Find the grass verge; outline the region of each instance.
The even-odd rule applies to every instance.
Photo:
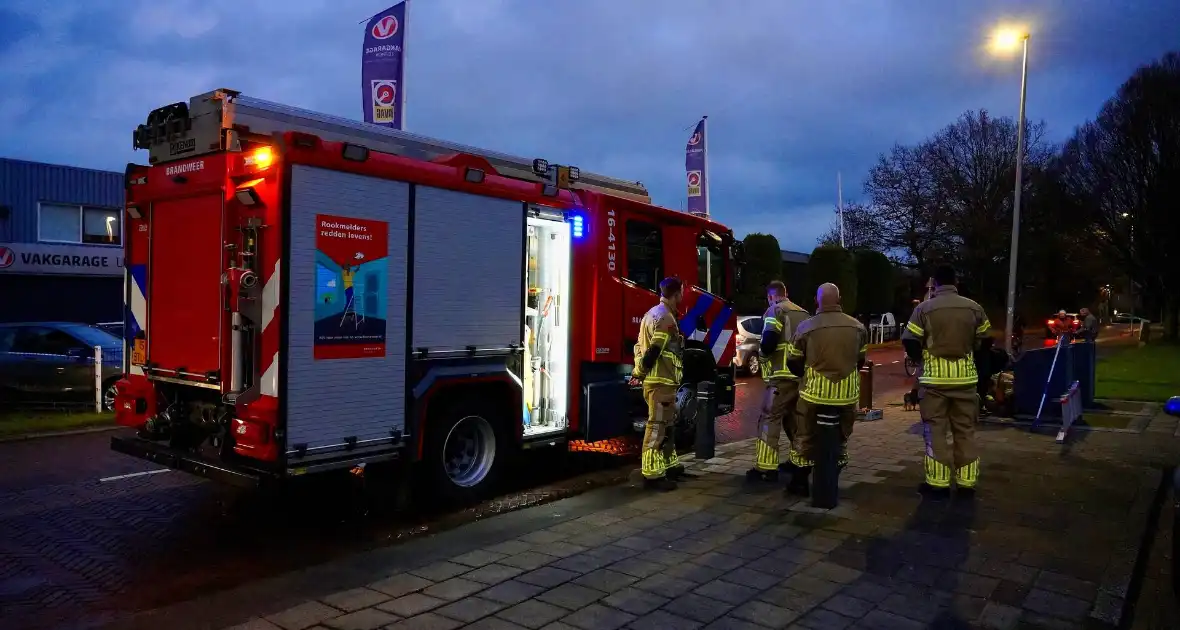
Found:
[[[1180,395],[1180,345],[1158,343],[1137,347],[1131,347],[1114,352],[1100,360],[1096,368],[1096,398],[1103,398],[1158,402],[1164,402],[1170,397]]]
[[[114,413],[98,413],[91,411],[31,411],[11,411],[0,413],[0,438],[11,437],[30,434],[53,432],[114,425]]]

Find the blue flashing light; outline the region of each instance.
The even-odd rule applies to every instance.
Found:
[[[571,219],[572,225],[572,232],[573,238],[578,239],[583,238],[585,234],[584,221],[584,217],[580,214],[574,214]]]

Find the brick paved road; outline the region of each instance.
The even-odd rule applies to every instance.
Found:
[[[337,558],[344,554],[390,543],[412,534],[437,529],[437,523],[407,522],[380,512],[361,518],[355,517],[356,504],[335,485],[309,488],[304,494],[270,500],[216,486],[176,472],[100,482],[103,478],[148,471],[155,466],[108,451],[108,433],[0,444],[0,617],[23,628],[53,627],[85,618],[97,623],[127,612],[158,606]],[[511,494],[480,513],[465,512],[453,518],[474,518],[535,503],[614,479],[619,471],[607,470],[593,479],[575,476],[561,485]],[[723,442],[752,434],[761,384],[756,379],[739,390],[739,408],[732,423],[718,428]],[[878,362],[877,392],[901,372],[885,350],[872,358]]]
[[[363,519],[349,518],[357,508],[337,486],[313,487],[295,501],[268,501],[175,472],[104,481],[112,477],[158,470],[157,466],[109,450],[110,432],[0,444],[0,600],[0,616],[21,620],[24,627],[47,627],[88,614],[102,616],[159,605],[214,588],[223,588],[327,559],[401,536],[421,526],[382,513]],[[737,410],[719,424],[719,440],[730,441],[750,436],[756,426],[762,379],[747,379],[741,385]],[[508,509],[550,498],[557,490],[541,488],[509,495],[496,504]],[[308,515],[307,504],[320,507]]]
[[[116,626],[128,628],[235,628],[256,630],[350,628],[538,628],[594,630],[626,628],[1086,628],[1118,623],[1130,590],[1132,570],[1161,480],[1160,469],[1180,456],[1176,419],[1157,415],[1142,433],[1080,432],[1072,443],[1058,447],[1050,436],[986,426],[980,432],[983,456],[980,494],[975,500],[927,501],[913,490],[922,477],[914,412],[857,425],[840,508],[825,512],[783,495],[778,487],[749,487],[742,478],[752,445],[735,442],[709,462],[691,462],[706,475],[667,495],[649,495],[629,484],[465,526],[447,533],[138,616]]]
[[[52,628],[88,617],[95,622],[114,618],[118,614],[157,606],[305,566],[439,527],[449,520],[478,517],[533,504],[622,478],[628,474],[600,456],[581,455],[571,469],[546,473],[543,487],[520,478],[517,491],[482,506],[481,513],[465,512],[416,522],[379,510],[359,518],[357,502],[336,483],[312,484],[291,496],[265,499],[174,472],[119,479],[109,478],[155,470],[160,467],[109,451],[110,432],[0,444],[0,617],[26,628]],[[758,417],[740,406],[733,417],[748,417],[751,427]]]

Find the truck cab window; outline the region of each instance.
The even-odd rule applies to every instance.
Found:
[[[708,230],[699,235],[697,247],[698,257],[698,282],[700,287],[715,295],[724,296],[725,290],[725,274],[726,264],[722,239]]]
[[[658,287],[663,275],[663,258],[662,235],[659,227],[648,223],[637,221],[626,221],[626,278],[638,285],[654,292],[658,292]]]

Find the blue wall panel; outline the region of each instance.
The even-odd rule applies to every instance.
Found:
[[[123,173],[104,171],[0,158],[0,206],[9,207],[7,219],[0,213],[0,241],[15,242],[37,242],[37,208],[39,202],[48,202],[120,208],[124,202]]]

